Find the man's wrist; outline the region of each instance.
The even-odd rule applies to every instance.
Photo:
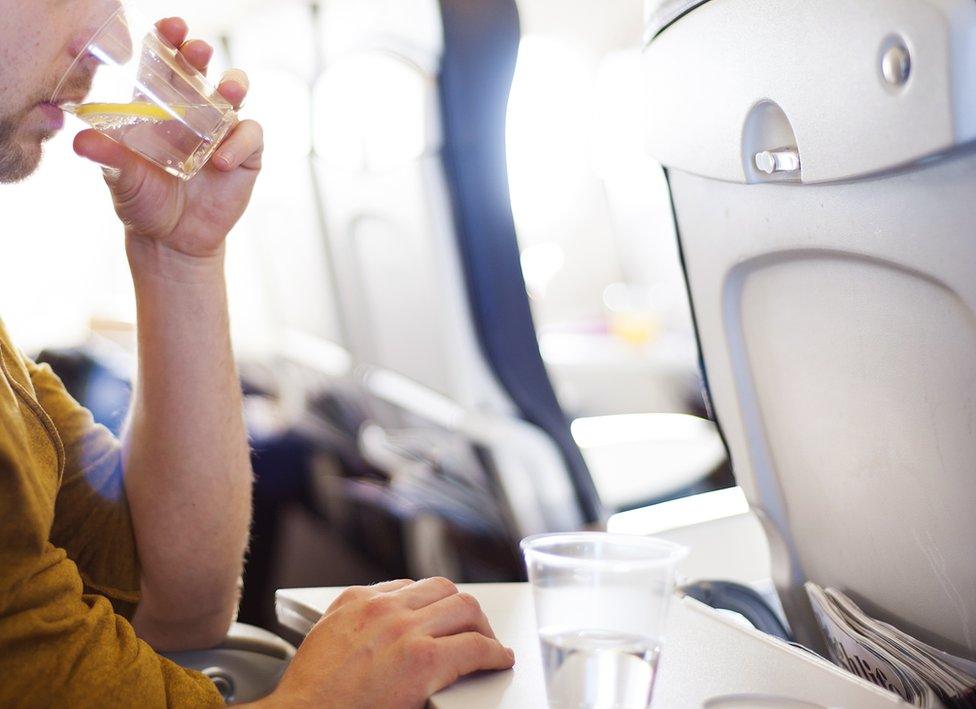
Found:
[[[137,284],[142,279],[149,278],[153,280],[189,285],[223,282],[225,250],[223,244],[213,253],[205,255],[191,255],[168,246],[156,239],[127,233],[125,242],[127,256],[133,279]]]

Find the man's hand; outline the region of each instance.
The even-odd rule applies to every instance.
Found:
[[[418,582],[392,581],[369,587],[351,587],[341,594],[307,636],[275,692],[256,706],[336,709],[419,708],[434,693],[467,674],[481,670],[504,670],[514,666],[514,653],[498,643],[477,601],[444,578],[433,578]]]
[[[179,180],[103,135],[93,130],[85,130],[76,137],[74,147],[78,154],[105,166],[105,179],[112,192],[116,210],[126,229],[130,260],[142,258],[142,253],[157,253],[157,247],[164,247],[164,256],[209,258],[221,255],[225,237],[241,216],[248,202],[261,165],[263,138],[260,125],[253,121],[242,121],[232,131],[205,167],[189,183]],[[162,35],[176,47],[191,65],[205,73],[213,52],[212,47],[200,40],[186,41],[188,30],[185,22],[178,18],[169,18],[156,24]],[[217,91],[237,109],[247,94],[248,82],[244,72],[234,70],[227,72]]]

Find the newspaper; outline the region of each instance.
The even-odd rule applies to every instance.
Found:
[[[892,626],[869,617],[846,595],[833,589],[824,589],[809,581],[805,586],[819,625],[826,641],[831,658],[835,663],[861,677],[895,693],[914,705],[928,709],[976,709],[976,663],[933,648]]]

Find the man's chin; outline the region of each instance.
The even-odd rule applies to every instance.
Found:
[[[24,180],[36,171],[40,163],[42,155],[41,140],[35,140],[26,145],[20,144],[0,144],[0,183],[14,183]]]
[[[23,180],[36,171],[42,158],[42,143],[55,136],[63,125],[64,113],[51,104],[38,104],[14,116],[0,119],[0,183],[11,183]]]

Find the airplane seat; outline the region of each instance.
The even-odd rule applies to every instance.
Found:
[[[478,464],[476,473],[492,494],[482,505],[505,518],[509,546],[526,533],[577,528],[597,518],[596,509],[575,491],[580,479],[570,475],[569,457],[557,444],[567,442],[540,428],[544,415],[526,421],[486,360],[474,329],[458,252],[450,181],[445,171],[446,135],[439,98],[439,77],[444,70],[446,45],[455,36],[443,23],[442,8],[435,0],[338,0],[324,6],[321,17],[325,70],[316,88],[315,102],[322,108],[316,131],[316,175],[321,187],[322,207],[353,378],[364,388],[366,420],[359,431],[358,445],[366,460],[381,465],[391,482],[383,494],[373,485],[352,485],[351,493],[390,507],[407,524],[408,545],[414,523],[440,511],[437,495],[452,488],[416,484],[420,475],[436,480],[440,472],[425,449],[467,445]],[[498,33],[498,24],[478,28],[478,36]],[[516,16],[506,9],[498,18],[511,26]],[[484,64],[497,63],[497,54],[481,54]],[[504,45],[514,61],[515,43],[509,40]],[[407,558],[420,557],[408,549]]]
[[[976,558],[973,554],[976,446],[976,243],[972,238],[976,215],[976,92],[976,5],[968,0],[821,0],[662,0],[648,3],[645,70],[647,150],[667,172],[684,268],[712,404],[731,454],[735,475],[768,539],[774,580],[796,637],[806,645],[823,647],[802,586],[806,579],[845,592],[869,614],[950,653],[976,659]]]
[[[514,0],[474,3],[463,0],[440,0],[444,30],[444,52],[439,83],[446,172],[451,193],[460,260],[478,340],[489,367],[524,419],[538,425],[558,444],[573,480],[578,499],[589,519],[599,519],[599,509],[626,510],[663,498],[697,483],[720,468],[726,459],[724,446],[710,422],[676,414],[654,413],[580,418],[571,425],[555,393],[542,356],[521,268],[520,252],[510,199],[506,154],[506,128],[509,98],[520,36],[518,11]]]
[[[251,702],[266,696],[274,690],[296,651],[292,645],[273,633],[258,627],[241,623],[233,623],[224,641],[218,647],[204,650],[164,653],[162,655],[183,667],[201,672],[212,680],[227,704]]]
[[[588,522],[601,517],[601,503],[592,477],[553,388],[541,355],[524,283],[508,185],[505,132],[508,101],[520,40],[519,17],[515,0],[474,3],[464,0],[439,0],[444,31],[444,50],[439,81],[444,143],[443,157],[449,185],[460,261],[478,342],[490,369],[523,418],[545,431],[558,447],[572,479],[577,498]]]

